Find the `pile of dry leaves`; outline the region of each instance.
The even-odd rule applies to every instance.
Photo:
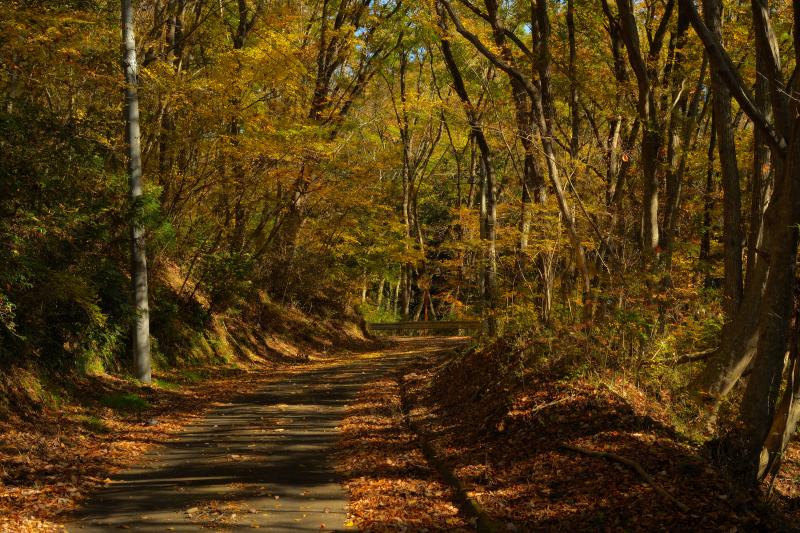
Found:
[[[513,387],[497,379],[500,362],[497,353],[489,350],[459,358],[449,357],[425,362],[405,377],[403,387],[412,410],[412,416],[432,439],[438,454],[446,460],[473,497],[491,517],[524,530],[681,530],[728,531],[781,527],[775,515],[766,516],[753,497],[738,490],[723,473],[712,467],[695,446],[682,440],[643,395],[625,389],[625,384],[598,385],[544,376]],[[625,391],[625,400],[617,391]]]
[[[389,377],[369,384],[348,407],[347,417],[342,426],[341,452],[339,456],[339,464],[351,497],[350,513],[362,531],[425,531],[445,529],[456,531],[471,531],[468,522],[462,517],[454,503],[451,489],[439,479],[435,471],[426,462],[414,434],[406,427],[401,410],[399,389],[396,381]]]
[[[709,463],[698,448],[675,433],[655,405],[625,383],[603,385],[543,376],[513,384],[498,371],[503,364],[491,350],[466,354],[424,355],[397,377],[372,384],[351,409],[345,428],[345,447],[354,450],[344,454],[354,512],[361,526],[373,530],[458,530],[475,524],[462,513],[456,514],[453,495],[419,451],[420,438],[431,446],[436,463],[444,463],[490,523],[506,531],[638,531],[667,530],[742,531],[786,528],[787,521],[766,509],[754,497],[737,489],[727,476]],[[408,409],[407,415],[420,435],[413,435],[404,421],[401,404]]]

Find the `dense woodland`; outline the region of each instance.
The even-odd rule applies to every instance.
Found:
[[[800,221],[800,1],[633,0],[125,0],[121,3],[102,0],[2,0],[0,10],[0,355],[4,368],[34,368],[57,375],[112,371],[149,381],[151,370],[187,363],[193,345],[219,319],[268,328],[276,309],[291,308],[314,317],[378,321],[482,318],[486,325],[479,341],[519,355],[515,365],[559,367],[571,375],[618,374],[670,407],[678,428],[721,449],[732,472],[746,486],[774,479],[800,419],[800,334],[796,264]]]

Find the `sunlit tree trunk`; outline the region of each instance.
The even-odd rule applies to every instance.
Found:
[[[130,203],[132,208],[131,231],[131,273],[134,309],[136,314],[132,330],[132,347],[135,375],[143,383],[151,383],[151,363],[149,329],[149,314],[147,264],[145,244],[145,229],[143,225],[141,208],[143,191],[140,122],[137,86],[138,82],[138,72],[134,26],[134,12],[131,0],[121,0],[123,51],[122,63],[125,79],[125,111]]]
[[[381,277],[377,290],[376,295],[376,307],[379,312],[382,308],[384,299],[385,277]]]
[[[670,19],[674,4],[673,0],[667,2],[664,14],[658,28],[653,37],[647,39],[650,45],[646,60],[641,51],[639,33],[631,0],[617,0],[620,19],[621,36],[628,54],[629,61],[637,81],[638,95],[637,110],[643,129],[641,146],[642,186],[642,220],[641,231],[644,262],[651,265],[659,250],[660,236],[658,217],[659,201],[659,156],[662,144],[662,129],[663,125],[659,119],[655,94],[657,79],[647,62],[653,63],[662,45],[667,23]]]

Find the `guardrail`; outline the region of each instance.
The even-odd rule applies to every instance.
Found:
[[[409,321],[390,323],[368,323],[367,328],[372,331],[403,331],[424,330],[428,331],[457,330],[479,330],[484,326],[481,320],[464,320],[462,321]]]

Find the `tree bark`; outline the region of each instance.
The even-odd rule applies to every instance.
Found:
[[[572,158],[577,158],[579,146],[580,124],[580,112],[578,94],[577,67],[576,68],[577,56],[574,17],[574,0],[567,0],[566,26],[568,31],[569,53],[568,66],[569,88],[569,100],[571,131],[570,140],[570,154]]]
[[[764,260],[762,255],[757,252],[763,242],[763,219],[767,201],[771,192],[771,163],[770,150],[763,133],[759,128],[753,128],[753,154],[752,173],[750,187],[751,193],[745,286],[751,286],[755,272],[761,267],[760,263]],[[755,105],[768,121],[773,120],[769,94],[768,71],[764,54],[756,51]]]
[[[706,178],[703,201],[703,212],[699,258],[701,262],[708,262],[710,258],[712,215],[714,204],[713,196],[714,190],[714,185],[716,142],[716,130],[714,126],[714,117],[711,118],[712,123],[709,136],[709,143],[707,153]]]
[[[703,88],[706,66],[706,61],[704,61],[691,100],[685,87],[686,77],[684,66],[685,56],[684,51],[689,25],[688,14],[679,6],[677,27],[676,31],[673,64],[670,71],[672,89],[669,94],[674,103],[670,115],[667,156],[666,194],[662,234],[663,262],[668,273],[671,267],[673,244],[678,227],[683,181],[691,142],[698,120],[698,110]]]
[[[789,156],[785,166],[783,194],[773,200],[778,206],[775,219],[768,217],[766,221],[770,232],[774,232],[776,236],[769,250],[770,264],[759,320],[759,332],[756,356],[753,362],[753,371],[749,378],[740,407],[741,417],[748,431],[749,441],[747,449],[749,461],[748,481],[754,482],[761,481],[767,472],[769,464],[782,449],[764,450],[763,445],[768,439],[770,427],[775,419],[778,397],[782,385],[788,332],[793,305],[798,237],[798,224],[800,220],[800,149],[800,135],[797,131],[800,126],[800,120],[794,127],[795,133],[788,147]]]
[[[642,194],[642,217],[641,234],[644,263],[654,265],[653,260],[658,253],[660,241],[658,218],[659,197],[659,155],[662,143],[662,125],[659,120],[655,95],[655,82],[648,70],[648,66],[641,52],[639,42],[639,34],[631,0],[616,0],[620,16],[621,36],[628,54],[629,61],[637,81],[638,93],[637,111],[643,128],[641,150],[642,176],[643,181]],[[663,41],[665,25],[671,15],[674,2],[669,0],[665,9],[665,13],[658,30],[651,40],[649,54],[651,62],[657,54]]]
[[[711,68],[711,82],[713,95],[712,106],[717,138],[717,145],[720,167],[723,196],[723,229],[724,263],[723,305],[729,325],[738,310],[741,302],[743,288],[742,249],[741,194],[735,142],[731,120],[731,97],[730,92],[722,81],[718,66],[712,63]],[[717,41],[722,42],[721,30],[722,6],[720,0],[703,0],[705,22]]]
[[[132,347],[135,376],[144,383],[151,383],[151,362],[149,328],[149,310],[147,264],[145,242],[145,230],[142,219],[142,203],[143,189],[140,122],[138,95],[138,71],[134,25],[134,12],[132,0],[121,0],[121,13],[123,48],[122,64],[125,80],[125,102],[126,136],[128,152],[129,196],[132,210],[131,229],[131,269],[132,293],[135,315],[132,331]]]
[[[770,429],[776,427],[776,418],[782,413],[778,408],[778,398],[783,385],[784,363],[792,314],[800,217],[800,122],[796,95],[800,84],[794,75],[791,87],[784,87],[777,44],[769,19],[769,9],[765,0],[752,0],[753,19],[758,53],[763,54],[763,66],[769,73],[768,79],[775,120],[770,121],[754,102],[739,74],[716,36],[700,19],[691,0],[683,0],[688,7],[693,26],[703,42],[710,59],[726,86],[756,127],[760,129],[771,148],[776,170],[774,191],[764,217],[766,268],[756,268],[752,286],[748,287],[736,321],[746,314],[757,316],[757,328],[749,327],[744,333],[748,340],[757,339],[757,346],[751,373],[740,406],[740,417],[745,430],[744,450],[746,459],[744,481],[755,484],[762,480],[783,452],[783,434],[792,434],[796,428],[785,425],[780,439],[770,436]],[[723,363],[739,364],[749,358],[750,351],[742,350],[743,342],[737,340],[730,354],[722,353]],[[800,58],[800,0],[793,3],[795,62]],[[766,281],[762,297],[759,289],[766,270]],[[789,378],[788,394],[793,394],[794,384]],[[785,415],[788,424],[798,420]],[[731,331],[740,331],[744,328],[731,327]],[[738,377],[729,373],[726,378]]]

